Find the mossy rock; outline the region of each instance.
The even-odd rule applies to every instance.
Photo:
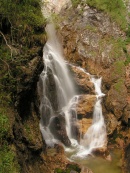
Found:
[[[73,171],[75,173],[80,173],[81,171],[81,167],[80,169],[79,165],[75,164],[67,164],[66,169],[64,170],[60,168],[56,168],[55,171],[55,173],[71,173]]]
[[[124,78],[125,78],[125,66],[124,61],[116,61],[112,66],[110,70],[110,75],[111,81],[115,82],[116,81],[119,79]],[[121,79],[120,82],[117,83],[121,83]]]

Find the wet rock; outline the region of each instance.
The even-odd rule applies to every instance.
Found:
[[[80,133],[82,137],[84,136],[88,129],[92,124],[92,118],[83,118],[80,120],[78,120],[79,124]]]
[[[117,119],[121,118],[123,114],[123,111],[125,107],[127,104],[127,99],[126,101],[127,95],[127,90],[125,86],[124,81],[120,79],[121,80],[119,80],[114,84],[112,86],[108,93],[106,101],[106,106],[108,110],[108,107],[110,111],[111,110],[113,112]]]
[[[130,97],[127,97],[127,102],[128,100],[127,106],[125,107],[122,121],[123,121],[127,126],[129,122],[128,122],[130,118]]]
[[[120,148],[124,148],[125,144],[124,145],[124,140],[118,137],[119,138],[115,138],[117,139],[115,140],[118,145]]]
[[[63,145],[59,144],[55,144],[56,152],[61,154],[65,154],[64,148]]]
[[[89,127],[91,126],[92,122],[93,109],[96,101],[96,96],[94,95],[80,95],[76,108],[77,112],[77,116],[78,120],[77,119],[78,123],[78,127],[80,132],[81,137],[82,135],[83,137]]]
[[[113,114],[110,113],[110,114],[105,115],[106,121],[107,119],[106,123],[107,127],[106,126],[107,130],[107,134],[109,135],[112,135],[116,129],[118,125],[118,122],[116,118]]]
[[[74,66],[70,66],[71,70],[73,73],[75,81],[79,88],[80,92],[81,92],[90,93],[88,94],[94,93],[94,85],[91,81],[91,79],[90,75],[81,68]]]
[[[90,117],[92,118],[93,109],[96,101],[96,96],[94,95],[81,95],[80,94],[79,99],[76,109],[77,111],[77,115],[78,119],[86,118],[90,118]]]
[[[107,160],[111,161],[112,159],[110,154],[107,148],[107,147],[104,146],[104,147],[93,149],[92,153],[98,156],[102,157]]]
[[[130,163],[129,165],[130,161],[130,144],[128,144],[125,149],[125,153],[124,156],[125,160],[124,167],[124,172],[129,173],[130,173]]]
[[[67,135],[66,129],[66,125],[65,118],[63,115],[57,115],[59,116],[52,117],[50,124],[50,130],[52,134],[53,134],[55,138],[62,142],[65,146],[70,146],[71,144],[71,143]]]

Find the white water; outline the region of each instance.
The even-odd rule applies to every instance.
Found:
[[[65,62],[63,56],[62,52],[62,48],[60,45],[56,36],[54,27],[52,24],[48,24],[50,25],[47,25],[46,29],[48,36],[48,40],[43,50],[43,56],[44,64],[45,66],[43,71],[40,76],[39,87],[39,92],[41,96],[41,103],[40,108],[42,119],[41,118],[40,128],[44,138],[48,145],[52,145],[56,141],[55,140],[49,129],[51,119],[56,113],[65,112],[66,126],[67,133],[69,138],[72,138],[71,128],[71,124],[70,119],[72,119],[72,116],[71,111],[73,111],[77,100],[77,96],[76,98],[75,93],[74,87],[72,82]],[[48,86],[52,81],[53,80],[52,86],[53,85],[55,85],[55,91],[55,100],[53,101],[57,102],[57,107],[54,107],[52,102],[51,97],[54,97],[50,95],[49,86]],[[49,79],[49,75],[51,75],[51,79]],[[75,116],[75,121],[77,118],[75,114]]]
[[[92,77],[92,81],[94,84],[95,88],[95,92],[97,96],[97,100],[95,105],[94,108],[93,116],[93,120],[92,124],[87,131],[84,136],[83,139],[81,139],[80,145],[77,150],[78,152],[74,155],[72,155],[72,158],[79,157],[83,158],[87,156],[89,154],[91,154],[94,149],[98,149],[104,147],[102,148],[106,147],[107,143],[107,139],[106,128],[104,120],[102,113],[102,111],[101,100],[104,95],[106,95],[101,92],[101,78],[97,79],[96,79]]]
[[[94,84],[95,88],[95,92],[97,97],[97,101],[94,108],[93,118],[93,122],[91,126],[86,133],[82,139],[80,137],[80,143],[75,136],[76,134],[76,129],[71,127],[77,126],[77,119],[76,106],[78,102],[78,96],[76,94],[69,72],[68,72],[66,63],[65,63],[62,51],[62,48],[57,38],[53,25],[49,24],[46,29],[48,36],[48,40],[43,50],[44,54],[43,55],[44,64],[45,66],[43,71],[40,76],[39,85],[39,90],[41,102],[40,108],[41,116],[40,128],[44,139],[49,146],[53,146],[54,144],[60,142],[56,139],[55,139],[50,130],[50,124],[52,119],[60,113],[64,113],[66,124],[66,131],[71,143],[73,149],[69,149],[69,151],[76,151],[76,154],[71,157],[85,157],[92,152],[93,149],[102,147],[106,146],[106,129],[102,113],[101,100],[104,95],[101,90],[101,78],[97,79],[90,76],[91,80]],[[79,67],[79,69],[86,73],[85,70]],[[52,99],[53,96],[56,99]],[[68,151],[68,148],[65,149]]]

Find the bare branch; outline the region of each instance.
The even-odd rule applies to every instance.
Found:
[[[2,32],[0,30],[0,33],[3,37],[7,46],[8,46],[11,52],[11,59],[12,57],[12,47],[8,44],[7,40]]]

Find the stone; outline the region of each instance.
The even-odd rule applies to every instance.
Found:
[[[90,93],[94,93],[94,85],[91,80],[91,78],[89,74],[89,73],[86,72],[81,68],[74,66],[72,66],[70,65],[71,70],[74,76],[75,81],[80,90],[80,92]]]
[[[79,124],[80,133],[82,137],[84,136],[88,129],[92,124],[92,118],[83,118],[80,120],[78,120]]]
[[[96,96],[94,95],[81,95],[80,94],[79,99],[76,109],[77,111],[77,115],[78,119],[82,119],[84,116],[84,118],[88,118],[90,117],[92,118],[93,109],[96,101]]]
[[[115,116],[113,115],[115,114],[110,113],[108,114],[106,114],[105,117],[107,119],[106,124],[107,133],[108,135],[112,135],[116,129],[118,125],[118,122]]]
[[[119,79],[116,83],[112,85],[107,95],[106,101],[105,105],[106,104],[107,109],[109,109],[109,111],[112,111],[117,119],[117,120],[122,117],[124,108],[125,108],[127,104],[127,99],[126,101],[127,95],[127,90],[123,81],[124,80]]]
[[[62,115],[57,115],[59,116],[55,116],[51,119],[50,126],[50,130],[52,134],[53,134],[55,138],[62,142],[64,145],[69,147],[71,144],[71,143],[67,135],[66,128],[65,117]]]

